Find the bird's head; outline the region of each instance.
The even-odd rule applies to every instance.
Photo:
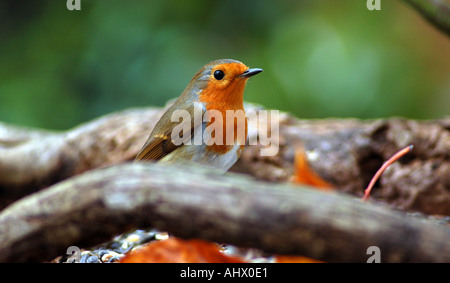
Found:
[[[231,109],[242,108],[243,98],[243,92],[248,78],[263,71],[261,68],[250,68],[238,61],[230,59],[222,59],[220,60],[212,61],[201,68],[193,77],[188,87],[189,88],[199,94],[199,98],[201,102],[206,103],[207,108],[222,108]]]

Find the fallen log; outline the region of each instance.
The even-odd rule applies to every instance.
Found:
[[[298,254],[330,262],[365,262],[370,255],[365,254],[370,246],[376,246],[381,250],[381,262],[450,262],[450,228],[414,218],[386,207],[363,202],[359,199],[340,193],[327,193],[300,186],[262,182],[239,174],[220,174],[212,170],[193,166],[187,167],[180,166],[172,167],[156,164],[127,164],[109,168],[93,170],[69,179],[16,202],[0,213],[0,262],[46,261],[65,253],[69,246],[88,246],[98,244],[120,233],[137,228],[154,227],[183,238],[198,238],[240,246],[258,248],[274,254]]]
[[[429,214],[450,215],[450,121],[450,117],[433,121],[417,121],[397,118],[368,120],[345,119],[301,120],[282,112],[279,117],[279,152],[274,156],[261,156],[261,145],[246,146],[240,159],[231,171],[245,173],[261,180],[272,182],[287,182],[293,174],[295,151],[302,146],[306,151],[306,155],[311,166],[321,177],[341,190],[360,196],[374,174],[383,163],[398,150],[409,145],[414,145],[414,150],[384,173],[374,189],[371,199],[381,199],[392,204],[396,208],[419,211]],[[93,169],[122,163],[133,159],[144,143],[155,124],[164,110],[160,108],[145,108],[128,110],[110,114],[63,132],[55,132],[23,128],[0,123],[0,210],[20,198],[73,176]],[[259,135],[258,126],[249,122],[249,135]],[[262,108],[252,104],[246,104],[246,110]]]

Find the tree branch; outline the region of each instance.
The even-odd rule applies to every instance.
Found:
[[[448,177],[450,173],[450,118],[433,121],[417,121],[393,118],[382,120],[330,119],[318,120],[300,120],[281,112],[279,119],[279,140],[273,141],[279,145],[279,152],[274,156],[261,156],[262,145],[246,146],[239,161],[231,170],[252,175],[258,179],[273,182],[289,181],[293,173],[295,151],[301,147],[305,149],[309,164],[323,178],[340,189],[360,196],[374,174],[385,161],[401,148],[413,144],[414,150],[384,173],[371,195],[373,199],[381,198],[399,208],[416,210],[431,214],[439,214],[450,215],[450,185]],[[50,132],[41,130],[25,129],[0,123],[0,209],[24,196],[83,172],[132,160],[143,145],[154,125],[164,110],[159,108],[143,108],[113,113],[64,132]],[[249,137],[260,134],[254,121],[249,121]],[[247,111],[261,108],[256,105],[246,104]]]
[[[450,36],[450,5],[443,0],[402,0],[411,6],[416,10],[426,19],[437,28],[443,32],[448,36]]]
[[[129,229],[153,227],[184,238],[198,238],[242,246],[258,248],[271,253],[282,254],[299,254],[330,262],[339,261],[365,262],[369,256],[365,253],[368,247],[377,245],[380,249],[382,262],[450,262],[450,229],[443,225],[430,224],[380,206],[364,203],[357,199],[338,193],[327,193],[296,186],[261,182],[235,174],[222,175],[214,171],[196,167],[168,167],[157,164],[129,164],[87,172],[16,202],[0,214],[0,262],[33,261],[49,260],[65,252],[70,245],[84,246],[97,244]]]
[[[0,123],[0,209],[17,199],[45,187],[91,169],[123,162],[134,158],[161,114],[161,108],[147,108],[122,111],[102,117],[64,132],[54,132],[42,130],[27,129]]]

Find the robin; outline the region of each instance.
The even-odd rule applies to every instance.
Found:
[[[191,162],[198,163],[216,168],[225,172],[238,160],[247,138],[247,122],[243,105],[243,94],[247,79],[263,71],[259,68],[249,68],[241,62],[230,59],[222,59],[208,63],[197,72],[181,95],[174,103],[162,116],[155,126],[147,141],[137,156],[135,161],[159,161],[168,163],[181,162]],[[226,117],[231,112],[243,112],[244,122],[239,122],[239,118],[230,120]],[[177,113],[187,113],[190,119],[185,119],[181,122],[173,117],[180,117]],[[244,137],[239,138],[238,132],[244,132]],[[196,118],[199,113],[200,121]]]

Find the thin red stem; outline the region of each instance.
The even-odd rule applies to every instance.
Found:
[[[381,175],[387,168],[389,166],[403,156],[409,152],[413,149],[413,145],[409,145],[409,146],[404,148],[395,154],[384,163],[376,173],[371,180],[368,186],[365,191],[364,195],[362,199],[363,201],[367,201],[370,195],[370,193],[373,187],[378,179]]]

